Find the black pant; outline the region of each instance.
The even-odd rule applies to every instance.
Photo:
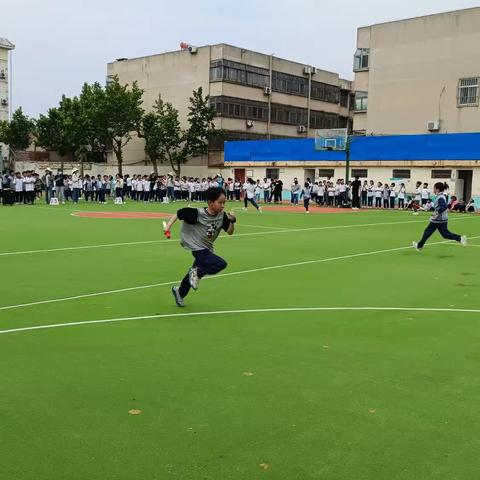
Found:
[[[359,191],[357,190],[352,190],[352,207],[356,208],[360,208],[360,202]]]
[[[404,199],[400,198],[399,197],[398,203],[398,207],[402,209],[403,209],[405,205],[404,203]]]
[[[372,207],[373,205],[373,197],[367,197],[367,205],[368,207]]]
[[[462,238],[458,235],[453,233],[448,230],[448,222],[444,222],[440,223],[430,222],[424,232],[423,236],[421,240],[418,244],[418,248],[422,248],[426,242],[437,229],[442,236],[442,237],[450,240],[454,240],[460,242]]]
[[[14,191],[13,193],[11,189],[6,189],[2,190],[2,201],[3,205],[13,205],[14,201]]]
[[[213,275],[223,270],[227,267],[227,262],[223,259],[207,249],[197,251],[192,251],[192,255],[194,256],[195,260],[192,267],[197,267],[197,272],[199,279],[207,275]],[[188,274],[183,278],[179,290],[180,297],[184,298],[188,295],[190,288],[189,274]]]
[[[394,209],[395,207],[395,197],[390,197],[390,208]]]
[[[306,211],[309,211],[309,208],[310,198],[304,198],[304,207]]]
[[[375,207],[377,208],[381,208],[382,204],[382,198],[376,197]]]
[[[362,207],[366,207],[367,205],[367,191],[362,191],[361,194],[361,199]]]

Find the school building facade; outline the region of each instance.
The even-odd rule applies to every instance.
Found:
[[[479,86],[480,78],[480,64],[478,60],[478,46],[480,42],[480,7],[478,7],[361,27],[357,31],[357,43],[354,58],[354,78],[355,98],[353,130],[356,134],[376,135],[431,134],[477,132],[480,127]]]
[[[136,82],[144,91],[144,109],[151,109],[160,94],[163,100],[171,103],[178,110],[181,124],[186,126],[188,110],[188,100],[194,90],[201,86],[217,113],[215,125],[224,132],[223,138],[210,143],[208,157],[192,159],[185,168],[186,175],[197,167],[223,167],[223,140],[244,140],[313,137],[317,128],[351,128],[353,103],[352,82],[340,78],[338,74],[313,66],[225,44],[210,45],[198,47],[182,44],[181,50],[131,59],[121,58],[107,65],[107,80],[116,74],[122,84]],[[144,149],[144,140],[134,136],[125,148],[124,165],[145,165],[147,158]],[[115,163],[111,155],[108,162]]]
[[[416,181],[426,182],[431,185],[438,181],[446,181],[450,186],[450,193],[468,201],[472,198],[480,201],[480,133],[462,134],[373,136],[359,136],[351,138],[350,155],[350,177],[357,176],[364,180],[387,182],[405,183],[408,193],[413,193]],[[286,140],[225,142],[225,165],[224,176],[234,176],[242,179],[246,177],[261,178],[280,178],[283,182],[287,192],[295,177],[301,182],[308,178],[317,180],[345,178],[346,164],[346,155],[344,151],[328,151],[316,149],[314,139]]]

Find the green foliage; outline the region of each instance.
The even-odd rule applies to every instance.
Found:
[[[7,144],[13,150],[20,150],[28,148],[32,142],[32,136],[35,126],[34,121],[24,114],[21,108],[18,108],[13,114],[10,122],[4,121],[0,123],[0,142]]]
[[[208,140],[217,133],[213,120],[215,116],[215,111],[209,104],[209,97],[203,97],[203,92],[201,86],[188,101],[190,101],[188,120],[188,126],[185,130],[181,128],[178,112],[171,103],[165,102],[159,97],[154,106],[152,111],[143,117],[140,136],[145,139],[145,150],[152,162],[155,172],[158,168],[158,162],[169,162],[175,174],[179,175],[181,171],[181,165],[187,163],[190,158],[208,153]]]

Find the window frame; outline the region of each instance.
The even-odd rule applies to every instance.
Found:
[[[355,92],[354,111],[357,112],[366,112],[368,109],[368,92],[364,91],[357,91]],[[358,103],[356,103],[360,100],[361,102],[361,108],[358,108]]]
[[[479,107],[479,97],[480,81],[480,77],[476,77],[468,77],[460,78],[458,82],[457,93],[457,108],[470,107]],[[475,89],[476,93],[474,97],[468,94],[468,89]],[[475,84],[466,84],[462,85],[462,82],[466,83],[469,81],[475,81]],[[474,101],[465,101],[461,102],[462,98],[468,100],[474,99]],[[467,93],[462,96],[462,92],[466,91]]]
[[[431,178],[434,179],[451,179],[452,177],[452,170],[450,169],[432,169],[431,172]]]
[[[399,179],[411,179],[411,169],[392,169],[392,178]],[[399,175],[399,172],[408,172],[408,174],[406,175]]]
[[[369,71],[369,66],[370,48],[357,48],[354,55],[353,72]]]

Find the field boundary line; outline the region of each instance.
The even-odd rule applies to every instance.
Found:
[[[267,313],[298,312],[331,311],[354,311],[358,312],[362,311],[417,312],[454,313],[469,313],[480,314],[480,309],[441,308],[437,307],[364,307],[297,307],[250,309],[243,309],[214,311],[179,313],[164,314],[114,318],[109,319],[93,320],[31,326],[0,330],[0,335],[5,334],[29,331],[51,329],[85,325],[115,323],[131,321],[168,318],[206,316],[234,314]]]
[[[230,276],[241,275],[245,274],[292,267],[312,264],[325,263],[334,261],[375,255],[413,249],[413,246],[403,246],[401,247],[365,252],[325,258],[277,265],[272,265],[258,268],[226,273],[204,278],[204,280],[210,280]],[[57,298],[21,304],[13,305],[0,306],[0,311],[15,309],[38,305],[54,303],[79,299],[133,291],[177,284],[181,281],[179,280],[124,288],[78,295],[74,296]],[[445,241],[433,242],[429,244],[431,246],[443,244],[452,243],[449,239]],[[470,238],[480,238],[480,236]]]
[[[423,223],[425,221],[413,220],[411,221],[391,222],[371,223],[367,224],[349,225],[326,226],[289,229],[275,230],[264,232],[260,232],[242,233],[236,234],[230,237],[220,235],[219,239],[234,239],[238,237],[255,236],[272,235],[273,234],[328,230],[337,229],[360,228],[374,226],[396,225],[418,223]],[[65,251],[69,251],[100,248],[107,248],[121,246],[127,246],[160,243],[179,243],[178,238],[168,240],[162,239],[131,242],[118,242],[109,244],[87,245],[83,246],[63,247],[47,249],[28,250],[5,252],[0,252],[0,257],[40,253],[47,253]],[[463,217],[456,220],[463,220],[474,217]],[[243,225],[248,227],[251,225]]]

